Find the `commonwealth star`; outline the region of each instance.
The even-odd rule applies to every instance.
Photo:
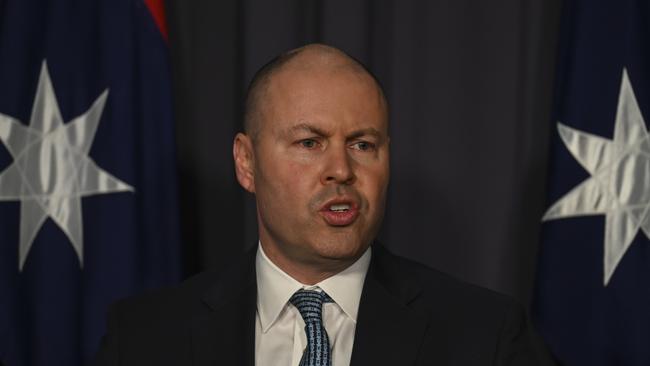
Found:
[[[650,205],[650,138],[627,73],[624,68],[621,84],[615,121],[613,141],[558,123],[559,135],[567,148],[578,162],[590,173],[591,177],[581,183],[550,207],[543,217],[543,221],[568,217],[605,214],[604,251],[604,286],[607,286],[614,272],[639,230],[650,238],[650,216],[648,212]]]
[[[28,127],[16,119],[0,113],[0,138],[13,158],[13,163],[0,173],[0,201],[21,201],[21,207],[19,255],[18,262],[21,271],[36,236],[48,216],[52,219],[67,236],[78,257],[81,266],[83,266],[83,231],[81,203],[81,197],[112,192],[135,191],[132,187],[99,168],[93,160],[88,156],[109,91],[105,90],[85,113],[64,124],[61,115],[45,60],[42,65],[36,94]]]

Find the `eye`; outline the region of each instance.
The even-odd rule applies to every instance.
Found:
[[[361,141],[354,143],[352,146],[352,148],[360,151],[371,151],[375,149],[375,144],[365,141]]]
[[[316,147],[317,145],[317,141],[313,139],[306,139],[299,141],[299,143],[302,147],[309,149],[312,149]]]

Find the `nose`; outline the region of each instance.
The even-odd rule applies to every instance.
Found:
[[[352,161],[348,151],[347,146],[343,145],[344,146],[332,146],[325,152],[325,164],[321,180],[322,184],[343,184],[348,185],[354,183],[356,178]]]

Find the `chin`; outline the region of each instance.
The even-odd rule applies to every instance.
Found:
[[[316,250],[321,257],[333,260],[345,260],[356,259],[364,253],[367,247],[368,246],[363,244],[358,240],[337,240],[334,238],[330,241],[322,242],[315,245]]]

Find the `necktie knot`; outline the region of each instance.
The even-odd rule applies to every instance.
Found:
[[[316,322],[322,322],[322,307],[323,303],[334,302],[324,291],[320,292],[313,290],[307,290],[301,289],[292,295],[289,301],[298,309],[305,323]]]

